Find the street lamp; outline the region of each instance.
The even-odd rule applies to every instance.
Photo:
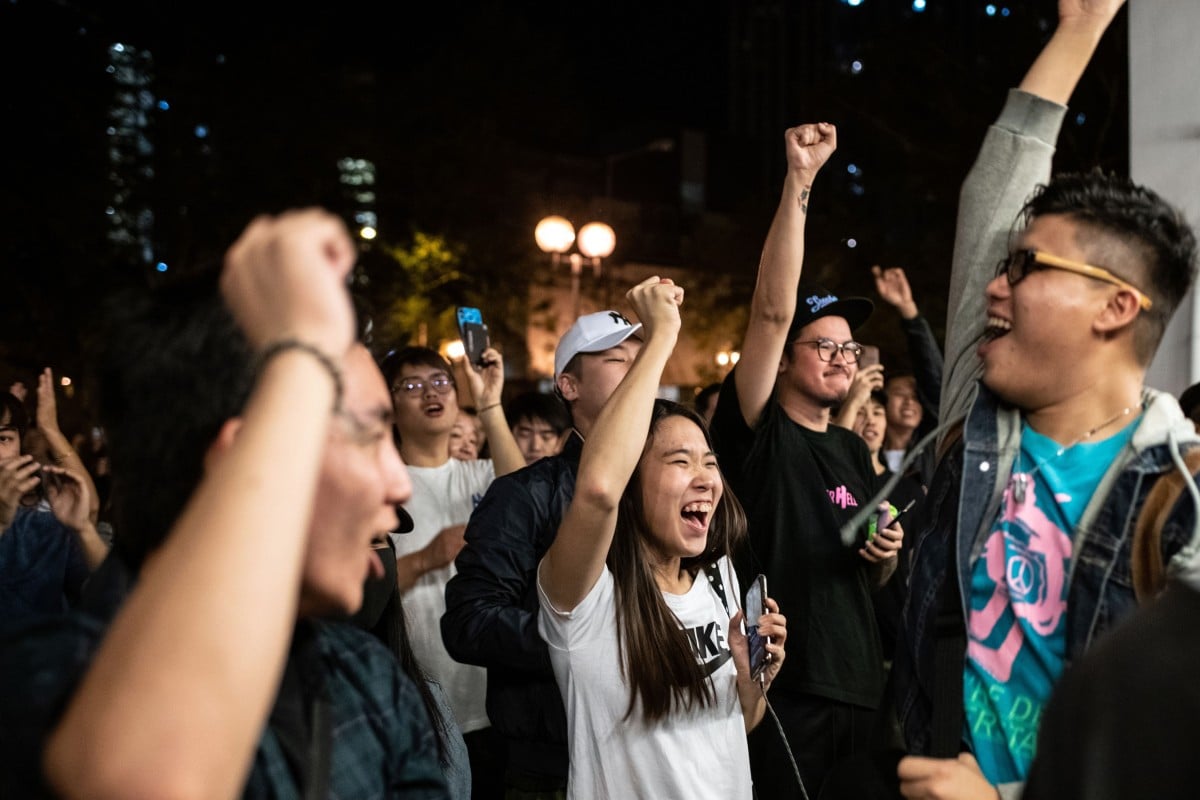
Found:
[[[589,222],[582,227],[577,234],[571,222],[560,216],[552,215],[542,219],[535,228],[534,235],[537,245],[543,252],[551,254],[553,262],[557,266],[566,255],[571,268],[571,294],[574,317],[580,317],[580,278],[585,257],[591,264],[598,279],[600,275],[602,260],[610,256],[615,249],[616,237],[612,227],[602,222]],[[578,252],[569,252],[574,243]]]

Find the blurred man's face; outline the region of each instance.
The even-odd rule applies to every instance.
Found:
[[[887,425],[897,431],[912,431],[921,423],[923,412],[917,394],[915,378],[911,376],[899,376],[888,381],[886,385],[887,405]]]
[[[336,415],[330,430],[317,489],[304,568],[300,608],[301,615],[355,612],[362,604],[362,588],[367,575],[382,576],[383,568],[371,543],[397,526],[395,506],[410,499],[412,483],[391,437],[392,402],[382,376],[365,347],[355,346],[345,358],[343,411]]]
[[[0,424],[0,460],[13,458],[21,454],[21,439],[18,431],[14,428],[8,425],[7,420]]]
[[[452,377],[446,369],[424,364],[401,364],[391,391],[397,427],[403,440],[405,436],[435,436],[449,433],[458,417],[458,398]]]
[[[540,418],[523,417],[513,426],[512,431],[514,437],[527,465],[547,456],[554,455],[558,452],[560,437],[553,427]]]
[[[572,404],[572,412],[578,424],[579,419],[595,420],[606,402],[629,370],[642,345],[641,339],[632,336],[618,345],[600,352],[580,354],[578,374],[561,376],[559,385],[565,399]]]
[[[863,439],[871,453],[877,453],[881,448],[888,425],[884,406],[870,398],[858,411],[853,429]]]

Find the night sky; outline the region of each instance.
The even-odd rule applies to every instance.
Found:
[[[118,286],[159,281],[213,262],[252,215],[315,202],[348,213],[334,164],[345,155],[368,158],[377,164],[380,245],[406,243],[416,230],[437,234],[460,249],[462,278],[452,289],[464,300],[520,290],[543,266],[531,238],[536,219],[555,211],[579,220],[592,212],[621,222],[614,259],[685,266],[726,281],[730,303],[745,302],[783,172],[781,136],[785,125],[825,119],[839,124],[840,147],[816,185],[807,272],[843,291],[870,292],[867,270],[873,262],[906,265],[935,329],[940,329],[957,189],[985,127],[1053,27],[1054,0],[978,0],[927,0],[920,11],[908,0],[800,0],[769,2],[449,2],[422,4],[343,2],[300,11],[300,5],[247,2],[71,2],[0,0],[0,48],[5,73],[2,264],[9,288],[0,311],[0,367],[22,373],[50,360],[77,370],[102,297]],[[118,41],[153,53],[153,95],[170,106],[152,115],[154,179],[143,191],[154,216],[155,259],[172,266],[167,278],[113,250],[105,239],[109,198],[106,115],[115,87],[106,72],[108,46]],[[1127,168],[1125,26],[1123,13],[1076,96],[1060,148],[1058,168]],[[704,208],[680,207],[684,130],[706,143]],[[613,198],[604,199],[605,159],[665,136],[678,143],[673,152],[623,158],[612,167]],[[363,258],[381,271],[378,252]]]

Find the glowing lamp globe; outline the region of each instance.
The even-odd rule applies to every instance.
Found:
[[[575,241],[576,236],[574,228],[568,220],[560,216],[554,215],[543,218],[535,228],[535,240],[539,249],[547,253],[565,253]]]
[[[578,248],[582,254],[590,258],[605,258],[611,255],[615,247],[615,233],[609,225],[599,222],[592,222],[585,225],[580,229],[578,237]]]

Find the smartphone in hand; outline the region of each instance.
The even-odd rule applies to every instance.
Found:
[[[490,339],[487,326],[483,322],[480,310],[474,307],[460,307],[456,309],[457,324],[467,360],[471,364],[482,367],[484,365],[482,355],[484,351],[490,347]]]
[[[765,646],[770,643],[770,638],[759,634],[758,621],[764,613],[764,600],[767,596],[766,577],[759,573],[747,591],[744,616],[750,657],[750,673],[752,679],[761,682],[763,678],[763,673],[768,662],[768,654]]]
[[[878,347],[873,345],[864,345],[858,361],[859,368],[877,365],[881,363],[880,358],[880,351]]]

